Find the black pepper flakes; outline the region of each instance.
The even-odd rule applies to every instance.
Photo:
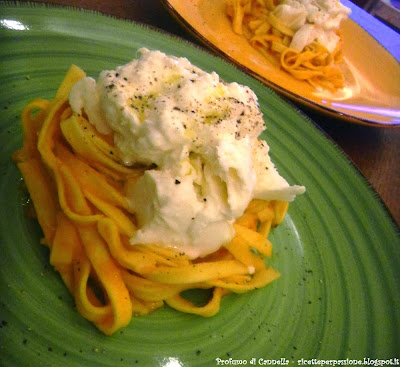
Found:
[[[181,183],[182,182],[177,179],[175,179],[175,184],[177,185]]]

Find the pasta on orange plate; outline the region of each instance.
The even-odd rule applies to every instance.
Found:
[[[234,32],[245,36],[253,47],[259,51],[267,58],[271,60],[277,59],[281,67],[295,78],[309,82],[314,87],[332,91],[345,87],[343,74],[340,67],[342,60],[342,38],[339,30],[340,22],[349,15],[350,9],[344,6],[337,0],[232,0],[227,9],[227,13],[231,19]]]
[[[211,316],[218,312],[222,296],[228,292],[241,293],[265,286],[280,275],[277,271],[266,265],[265,258],[271,256],[272,245],[267,238],[271,227],[277,226],[284,218],[288,205],[287,201],[252,199],[232,225],[233,231],[229,241],[202,256],[194,256],[180,248],[150,241],[132,244],[132,240],[139,232],[142,226],[127,197],[130,186],[135,186],[145,175],[146,171],[158,168],[138,163],[126,165],[114,140],[116,133],[100,133],[85,112],[81,113],[74,112],[69,99],[72,87],[85,79],[85,72],[73,65],[64,78],[53,100],[36,99],[25,107],[22,114],[24,146],[14,154],[13,158],[22,174],[33,203],[38,221],[44,233],[43,243],[50,248],[50,262],[59,273],[75,300],[77,308],[84,317],[92,322],[104,333],[109,335],[129,323],[133,315],[145,315],[166,304],[179,311],[205,316]],[[206,305],[195,305],[181,295],[187,289],[212,289],[212,296]]]

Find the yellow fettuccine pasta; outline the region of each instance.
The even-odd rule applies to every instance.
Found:
[[[289,46],[294,35],[294,31],[281,22],[272,12],[278,3],[273,0],[232,0],[231,5],[227,7],[227,13],[232,22],[232,28],[235,33],[242,35],[247,38],[251,45],[271,61],[278,60],[280,66],[297,79],[306,81],[315,87],[319,87],[333,92],[337,89],[344,87],[344,77],[342,72],[338,66],[342,60],[341,48],[342,48],[340,41],[332,53],[319,43],[315,42],[308,45],[300,52],[289,47]]]
[[[24,140],[23,147],[13,154],[13,158],[22,173],[44,235],[43,242],[50,248],[50,263],[58,271],[74,298],[79,312],[98,327],[104,333],[109,335],[129,323],[133,315],[145,315],[166,304],[180,311],[209,317],[218,312],[222,296],[228,292],[242,293],[264,286],[278,277],[280,273],[265,265],[265,257],[271,257],[272,245],[267,239],[271,226],[277,226],[283,219],[288,206],[286,202],[253,200],[235,226],[236,235],[231,242],[216,252],[203,258],[192,260],[185,255],[172,249],[154,245],[129,245],[129,239],[136,231],[135,216],[128,211],[128,205],[124,193],[125,184],[136,180],[145,172],[143,167],[128,168],[121,163],[111,141],[97,132],[84,117],[72,114],[68,101],[69,90],[74,83],[84,77],[85,72],[73,65],[66,75],[54,99],[50,101],[38,99],[27,105],[22,114]],[[183,297],[182,292],[191,289],[211,289],[211,297],[205,305],[196,305]]]

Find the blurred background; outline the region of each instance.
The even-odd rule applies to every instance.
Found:
[[[400,32],[400,0],[351,0],[353,3],[367,11],[386,24],[398,32]]]

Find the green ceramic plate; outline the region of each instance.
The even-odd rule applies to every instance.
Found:
[[[2,3],[0,9],[0,78],[2,91],[0,95],[0,174],[0,252],[0,366],[17,366],[217,366],[218,361],[267,364],[275,358],[294,366],[301,359],[387,359],[399,357],[400,303],[400,243],[398,229],[375,193],[339,150],[308,120],[269,89],[225,62],[181,40],[143,26],[84,11],[40,6],[31,6]],[[134,58],[138,48],[142,46],[189,58],[191,62],[208,71],[216,70],[225,80],[249,85],[257,94],[268,128],[265,137],[272,148],[272,157],[281,173],[291,182],[305,185],[308,191],[293,203],[283,224],[273,231],[274,254],[273,264],[282,274],[281,278],[266,288],[248,294],[227,296],[218,315],[207,319],[177,312],[166,307],[147,317],[133,319],[129,326],[108,338],[79,315],[70,296],[57,273],[48,264],[48,251],[40,244],[41,232],[36,222],[28,217],[25,210],[27,198],[22,186],[19,172],[9,157],[22,143],[19,115],[24,105],[34,97],[51,98],[70,64],[75,63],[95,78],[102,69],[113,68]]]

